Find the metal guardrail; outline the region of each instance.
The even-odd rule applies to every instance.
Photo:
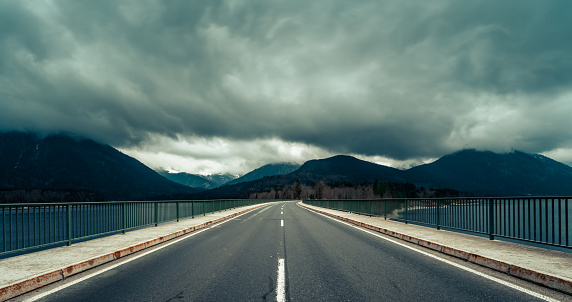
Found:
[[[439,229],[444,228],[488,235],[491,240],[498,237],[524,241],[559,247],[571,248],[572,234],[572,197],[513,197],[509,198],[446,198],[424,199],[387,199],[365,200],[304,200],[303,202],[315,206],[402,221],[433,226]]]
[[[111,234],[118,233],[149,226],[204,215],[233,208],[267,202],[269,200],[248,200],[215,200],[155,201],[96,202],[86,203],[52,203],[30,204],[0,204],[0,256],[28,250],[65,244],[70,245],[75,241]]]

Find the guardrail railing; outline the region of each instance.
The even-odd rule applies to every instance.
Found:
[[[566,248],[571,248],[572,234],[572,197],[511,197],[509,198],[466,198],[400,199],[353,200],[303,200],[304,203],[321,207],[367,215],[384,217],[384,218],[433,226],[438,229],[445,228],[488,235],[491,240],[497,237],[506,238]]]
[[[118,233],[140,228],[194,217],[238,207],[267,202],[267,200],[248,200],[192,200],[170,201],[139,201],[72,203],[7,204],[0,204],[0,256],[23,251],[56,245],[71,245],[73,241],[83,240],[108,234]]]

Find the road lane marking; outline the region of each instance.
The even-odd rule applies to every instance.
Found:
[[[179,239],[165,243],[150,251],[145,252],[139,255],[134,256],[120,263],[116,264],[73,281],[33,297],[24,301],[29,302],[36,301],[54,293],[101,274],[125,264],[155,252],[186,239],[203,232],[208,230],[212,228],[212,227],[208,228],[205,228],[201,230],[193,232]],[[234,219],[228,219],[216,224],[216,226],[219,226]],[[236,216],[234,217],[239,217],[246,214],[250,213],[250,211]]]
[[[255,214],[259,214],[265,211],[269,208],[271,207],[266,207],[262,209]]]
[[[257,215],[270,208],[271,207],[273,206],[271,205],[267,206],[264,206],[264,208],[247,218],[242,221],[241,223],[245,222],[249,220]]]
[[[278,302],[282,302],[286,301],[286,297],[285,276],[285,260],[283,259],[279,259],[278,262],[278,273],[277,282],[276,295],[276,299]]]
[[[284,224],[284,220],[281,220],[281,225],[283,228]]]
[[[314,213],[325,217],[346,225],[348,226],[367,233],[373,235],[382,239],[401,246],[424,255],[445,263],[456,267],[463,270],[477,275],[487,279],[494,282],[504,285],[508,287],[522,292],[543,300],[553,302],[559,302],[557,300],[522,287],[500,279],[486,274],[470,268],[464,266],[443,258],[434,255],[426,252],[389,238],[387,238],[379,234],[372,231],[367,230],[357,226],[337,219],[324,214],[309,210]]]

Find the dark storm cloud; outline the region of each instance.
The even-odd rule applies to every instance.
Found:
[[[89,136],[120,147],[148,142],[151,136],[182,137],[186,136],[215,137],[244,140],[274,138],[322,147],[332,152],[380,155],[401,159],[438,156],[465,147],[500,150],[519,147],[533,153],[572,146],[571,120],[572,60],[572,4],[565,1],[406,1],[148,1],[69,1],[43,2],[4,1],[0,3],[0,130],[69,131]]]

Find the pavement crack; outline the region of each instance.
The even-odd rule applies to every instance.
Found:
[[[268,283],[269,289],[262,297],[263,301],[267,301],[267,299],[268,295],[275,291],[275,286],[272,278],[270,277],[268,277]]]
[[[175,294],[175,296],[170,298],[166,300],[165,301],[165,302],[169,302],[179,300],[183,300],[184,298],[184,294],[183,296],[184,291],[179,292],[176,296]]]

